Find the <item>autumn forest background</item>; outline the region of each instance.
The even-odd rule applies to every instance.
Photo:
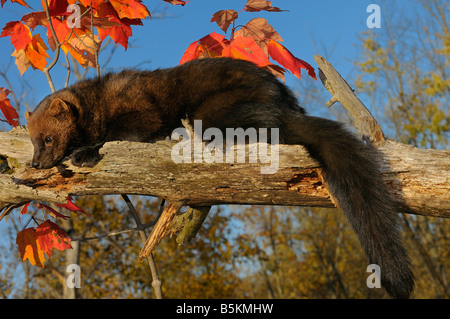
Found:
[[[220,206],[213,208],[195,239],[180,248],[173,238],[165,237],[153,252],[165,298],[388,298],[383,289],[367,289],[366,258],[352,229],[338,210],[298,207]],[[444,0],[419,0],[409,8],[406,0],[391,1],[366,1],[379,4],[382,9],[382,27],[378,29],[361,28],[352,35],[356,41],[348,49],[355,58],[345,63],[346,69],[336,61],[337,68],[381,124],[388,138],[422,148],[448,148],[450,137],[450,82],[449,73],[450,57],[449,2]],[[132,228],[136,224],[120,196],[90,196],[76,198],[75,203],[89,214],[73,214],[71,219],[58,222],[75,243],[79,243],[80,251],[77,262],[81,268],[81,288],[77,290],[77,298],[155,298],[149,265],[137,261],[142,244],[138,232],[111,233]],[[16,243],[16,235],[30,222],[26,214],[19,218],[20,209],[16,209],[0,225],[0,298],[61,298],[66,296],[65,288],[67,259],[65,252],[55,251],[43,269],[22,261]],[[417,280],[414,298],[450,298],[450,223],[447,219],[403,214],[402,219],[402,234],[413,263]],[[8,38],[0,38],[2,49],[7,51],[0,59],[0,87],[5,87],[13,92],[9,97],[20,116],[19,123],[26,124],[22,112],[33,109],[40,98],[51,92],[44,77],[33,75],[40,71],[29,68],[22,77],[11,56],[13,48]],[[319,83],[306,76],[298,79],[286,73],[286,82],[298,96],[300,103],[311,113],[351,124],[351,118],[338,105],[328,110],[325,105],[330,96]],[[215,11],[206,1],[193,0],[184,7],[144,0],[152,15],[152,19],[146,18],[143,26],[135,26],[144,30],[156,21],[159,26],[178,24],[185,8],[194,5],[208,23]],[[107,38],[102,43],[98,72],[116,71],[129,52],[142,50],[130,37],[126,52],[122,44]],[[255,12],[250,16],[243,16],[240,25],[262,15],[276,30],[284,28],[282,19],[272,23],[273,15],[300,16],[306,14],[292,1],[273,1],[273,5],[289,12]],[[333,63],[342,55],[334,51],[339,38],[319,38],[311,31],[310,38],[301,39],[302,44]],[[151,222],[158,214],[160,199],[130,196],[143,223]],[[82,68],[74,56],[68,55],[71,65],[71,82],[96,75],[96,68]],[[182,33],[186,43],[190,43],[211,32],[224,33],[214,22],[201,34]],[[56,87],[63,87],[65,79],[65,63],[62,57],[54,78]],[[218,1],[220,9],[241,9],[247,0]],[[140,68],[156,68],[167,65],[153,64],[151,55],[131,63]],[[0,28],[12,19],[4,19],[2,11],[20,4],[1,0]],[[294,50],[286,40],[284,44],[297,56],[312,64],[314,59]],[[177,65],[187,45],[171,53],[179,58],[166,63]],[[7,131],[12,128],[9,124],[0,121],[0,130]],[[41,1],[27,1],[32,7],[40,5]],[[302,10],[308,11],[308,1],[302,1]],[[164,53],[165,45],[160,42],[157,49]],[[362,11],[362,25],[369,13]],[[17,12],[8,10],[8,18]],[[152,28],[150,32],[164,32]],[[17,14],[16,21],[24,14]]]

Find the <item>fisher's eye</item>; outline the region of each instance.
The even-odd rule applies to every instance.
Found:
[[[45,144],[51,144],[52,142],[52,137],[51,136],[47,136],[44,141],[45,141]]]

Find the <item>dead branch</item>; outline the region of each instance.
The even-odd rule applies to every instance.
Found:
[[[107,143],[101,150],[103,158],[94,168],[81,168],[71,165],[70,160],[63,161],[64,165],[50,169],[38,170],[30,168],[33,147],[24,127],[0,133],[0,153],[6,160],[9,167],[8,173],[0,174],[0,211],[10,204],[18,204],[32,200],[65,203],[68,195],[75,195],[139,194],[160,197],[172,202],[187,199],[186,205],[199,207],[223,204],[243,204],[333,207],[328,191],[321,179],[321,170],[318,164],[309,157],[305,149],[301,146],[279,145],[279,168],[275,174],[260,174],[260,167],[269,164],[251,163],[234,164],[222,163],[185,163],[175,164],[171,157],[171,151],[174,141],[159,141],[155,143],[113,142]],[[385,160],[381,170],[389,189],[396,199],[400,208],[405,212],[450,218],[450,150],[419,149],[411,146],[390,141],[387,141],[377,148],[384,154]]]

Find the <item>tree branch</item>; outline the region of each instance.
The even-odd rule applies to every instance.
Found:
[[[336,102],[340,102],[344,108],[348,110],[350,114],[353,118],[357,127],[363,135],[367,137],[373,142],[383,142],[385,138],[380,126],[376,120],[365,106],[357,97],[349,85],[334,68],[332,65],[321,56],[315,55],[314,57],[316,62],[319,66],[319,76],[326,89],[330,92],[332,96],[331,100],[327,102],[327,106],[330,107]]]
[[[225,204],[243,204],[334,207],[327,189],[322,182],[320,165],[310,158],[303,146],[279,145],[279,168],[276,174],[260,174],[260,164],[243,163],[239,164],[218,163],[208,164],[175,164],[171,157],[171,149],[175,142],[159,141],[155,143],[115,142],[106,143],[102,149],[103,159],[94,168],[81,168],[73,166],[67,159],[63,166],[40,170],[30,168],[33,147],[26,130],[22,127],[8,132],[0,132],[0,155],[5,157],[9,166],[8,174],[0,174],[0,211],[10,204],[17,204],[32,200],[65,203],[68,195],[142,194],[163,198],[171,202],[187,199],[186,205],[197,207]],[[384,178],[400,209],[405,212],[410,213],[450,218],[450,150],[419,149],[408,145],[387,141],[378,147],[386,159],[381,169]]]
[[[152,279],[152,287],[154,288],[155,294],[157,299],[162,299],[161,281],[159,277],[155,261],[152,253],[150,251],[145,257],[147,260],[151,271]],[[134,219],[139,230],[140,237],[142,242],[145,243],[147,239],[147,236],[144,227],[134,206],[128,196],[122,193],[122,197],[126,203]]]

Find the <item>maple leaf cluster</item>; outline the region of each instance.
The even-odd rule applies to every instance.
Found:
[[[234,26],[240,12],[233,10],[220,10],[213,15],[211,22],[216,22],[221,29],[226,33],[231,24],[233,26],[230,39],[226,39],[224,35],[213,32],[198,40],[190,44],[181,58],[180,64],[196,59],[203,58],[229,57],[251,61],[259,66],[268,70],[283,80],[286,69],[290,71],[299,78],[301,77],[301,69],[306,69],[310,76],[316,79],[314,68],[306,62],[296,57],[278,41],[283,41],[278,32],[263,18],[257,18],[250,20],[247,24],[236,30]],[[275,12],[285,11],[277,7],[272,7],[272,1],[258,0],[249,0],[241,11],[254,12],[264,11]],[[282,66],[271,63],[269,59],[270,57]]]
[[[47,65],[48,53],[49,48],[55,52],[59,44],[65,54],[70,53],[81,66],[88,67],[96,67],[98,50],[103,40],[109,35],[116,44],[120,44],[127,50],[128,40],[132,33],[132,25],[143,25],[141,20],[151,15],[141,0],[41,0],[42,10],[29,13],[23,16],[20,21],[12,21],[7,23],[2,30],[0,37],[10,37],[15,50],[12,54],[16,59],[16,65],[22,75],[30,66],[34,69],[44,70]],[[39,33],[32,34],[38,26],[45,28],[47,39],[47,46]],[[24,0],[11,0],[26,7],[31,8]],[[76,4],[79,10],[68,11],[68,6]],[[46,5],[47,1],[49,15],[47,18]],[[7,0],[1,0],[2,7]]]
[[[23,262],[28,259],[31,264],[39,267],[44,268],[45,256],[46,254],[49,259],[54,249],[62,251],[72,248],[71,244],[71,240],[61,228],[56,224],[49,220],[46,220],[38,225],[36,228],[32,227],[24,229],[17,234],[16,241]],[[39,209],[43,210],[50,214],[54,218],[68,219],[69,217],[58,212],[49,206],[39,202],[34,205]],[[57,204],[58,207],[64,208],[76,213],[81,212],[86,213],[74,204],[72,197],[67,197],[67,204]],[[29,202],[23,206],[20,215],[26,214],[31,203]]]
[[[60,229],[58,225],[48,220],[39,225],[37,228],[26,228],[17,234],[16,242],[18,245],[20,254],[23,262],[28,259],[31,264],[44,268],[45,254],[50,258],[53,249],[63,250],[73,248],[70,244],[70,238]]]

